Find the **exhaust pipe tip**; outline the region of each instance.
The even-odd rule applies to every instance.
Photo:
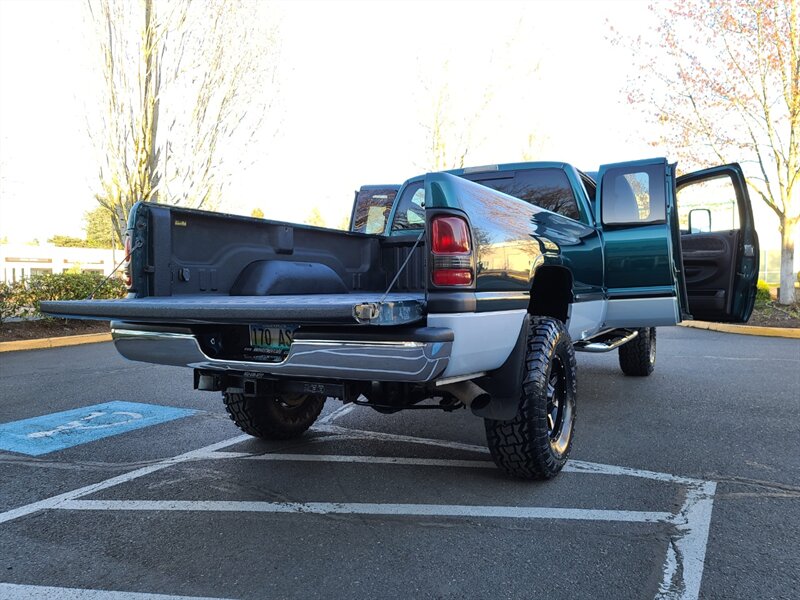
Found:
[[[485,390],[469,380],[448,384],[438,388],[451,394],[455,397],[466,407],[474,409],[481,409],[488,405],[491,400],[491,396]]]
[[[473,399],[470,408],[474,410],[484,409],[491,401],[491,397],[488,393],[484,392]]]

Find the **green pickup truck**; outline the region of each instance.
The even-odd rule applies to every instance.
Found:
[[[116,349],[128,359],[194,368],[195,389],[221,392],[230,417],[244,432],[270,440],[301,436],[315,421],[328,397],[363,404],[385,413],[417,408],[466,409],[484,419],[488,446],[497,465],[512,476],[529,479],[551,478],[561,470],[571,450],[576,412],[576,351],[603,352],[618,349],[620,366],[626,375],[647,376],[656,361],[656,327],[673,325],[692,317],[711,321],[746,322],[754,305],[759,250],[749,198],[741,168],[735,163],[677,177],[674,166],[659,158],[602,166],[597,173],[585,173],[564,162],[534,162],[470,168],[415,177],[398,186],[366,186],[357,192],[349,232],[143,203],[131,209],[127,240],[129,294],[126,299],[42,303],[43,310],[51,315],[111,320]]]

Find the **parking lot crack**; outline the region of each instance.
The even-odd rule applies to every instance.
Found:
[[[0,465],[10,465],[37,468],[44,468],[62,470],[104,472],[105,471],[114,471],[145,467],[162,462],[163,458],[151,460],[130,462],[109,462],[87,461],[76,461],[64,462],[55,460],[39,459],[27,457],[3,456],[0,459]]]
[[[774,492],[781,497],[791,497],[800,498],[800,486],[796,486],[784,483],[759,480],[736,476],[729,476],[727,477],[715,478],[717,482],[732,485],[736,485],[760,488],[769,491]],[[724,496],[737,495],[728,493],[722,495]]]

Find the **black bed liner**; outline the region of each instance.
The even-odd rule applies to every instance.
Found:
[[[313,294],[269,296],[185,295],[178,296],[135,298],[116,300],[51,301],[41,303],[41,310],[53,316],[88,319],[162,323],[265,323],[276,322],[330,324],[351,324],[368,322],[377,325],[400,325],[419,321],[424,315],[425,293],[392,293],[388,294],[355,292],[348,294]],[[355,306],[373,303],[376,307],[376,316],[368,321],[357,320],[354,315]]]

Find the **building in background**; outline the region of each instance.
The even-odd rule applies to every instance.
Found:
[[[28,278],[32,275],[71,272],[92,272],[108,275],[112,272],[118,261],[122,259],[122,251],[109,249],[58,247],[52,245],[0,244],[0,281],[10,283]]]

